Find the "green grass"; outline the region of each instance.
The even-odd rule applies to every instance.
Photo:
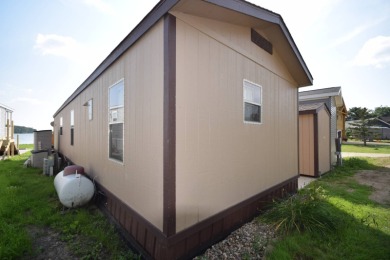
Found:
[[[295,232],[301,233],[306,232],[312,232],[325,233],[335,230],[335,223],[329,210],[326,203],[324,203],[325,194],[322,187],[312,187],[301,190],[296,194],[274,204],[272,208],[266,212],[260,219],[264,220],[272,224],[274,228],[278,233],[285,234],[291,234]]]
[[[353,144],[343,143],[342,146],[342,152],[346,152],[363,153],[375,153],[390,154],[390,145],[371,144],[371,143],[366,146],[365,146],[362,144]]]
[[[29,228],[33,227],[50,229],[60,234],[61,240],[66,242],[73,253],[85,259],[109,258],[114,259],[138,259],[136,255],[126,247],[114,228],[93,204],[87,205],[86,207],[64,211],[57,197],[53,183],[54,178],[42,175],[40,169],[24,168],[23,164],[30,154],[26,153],[0,162],[0,259],[34,258],[38,249],[32,246],[33,239],[28,234]]]
[[[365,159],[351,158],[344,160],[344,166],[337,168],[316,181],[308,185],[305,189],[322,189],[325,195],[315,198],[322,207],[326,208],[325,213],[335,225],[335,229],[329,228],[329,232],[320,232],[316,229],[301,231],[296,230],[282,236],[275,242],[271,244],[271,248],[267,253],[267,259],[387,259],[390,255],[390,209],[388,205],[382,205],[368,199],[373,189],[366,185],[359,184],[353,177],[358,169],[380,169],[381,166],[390,165],[390,158],[379,158]],[[304,211],[306,213],[320,220],[318,212]],[[302,206],[298,206],[296,211],[302,210]],[[286,215],[280,214],[282,218]]]
[[[19,149],[27,150],[25,149],[30,150],[31,150],[35,147],[34,146],[33,144],[21,144],[19,145]]]

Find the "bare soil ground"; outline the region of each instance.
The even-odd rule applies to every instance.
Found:
[[[374,192],[370,195],[370,199],[384,205],[390,206],[390,165],[380,170],[363,170],[354,175],[354,178],[361,184],[367,185],[372,187]]]
[[[60,238],[60,234],[56,232],[49,228],[44,228],[32,226],[28,228],[28,233],[33,239],[33,243],[32,248],[33,246],[34,251],[33,255],[25,258],[28,259],[35,259],[39,260],[54,259],[58,259],[62,260],[69,259],[79,259],[73,255],[69,249],[66,242],[62,241]]]

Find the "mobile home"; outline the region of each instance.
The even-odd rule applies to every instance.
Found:
[[[104,208],[122,228],[130,241],[147,257],[158,259],[188,258],[196,254],[255,216],[261,207],[274,196],[280,196],[285,192],[295,192],[297,188],[298,170],[298,87],[312,85],[312,76],[280,15],[242,0],[162,0],[152,10],[124,39],[54,114],[55,149],[74,163],[82,166],[104,195]]]

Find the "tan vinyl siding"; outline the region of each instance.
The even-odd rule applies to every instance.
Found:
[[[269,64],[281,64],[277,54],[271,56],[256,46],[251,46],[250,39],[250,28],[238,27],[226,23],[224,27],[219,24],[218,34],[210,30],[206,34],[198,30],[195,25],[177,19],[177,58],[176,121],[176,186],[177,232],[184,229],[277,184],[298,174],[297,137],[297,91],[289,75],[283,66],[275,66],[276,72],[265,68]],[[262,86],[262,124],[244,124],[243,111],[243,82],[244,78]],[[220,41],[220,36],[233,28],[229,36],[238,38],[242,43],[231,42],[229,46]],[[256,60],[250,59],[244,53],[256,52]],[[208,19],[208,26],[213,29],[214,23]]]
[[[315,169],[314,146],[314,114],[306,114],[302,115],[299,115],[299,173],[304,175],[315,176]],[[329,155],[329,150],[328,153]]]
[[[329,130],[330,119],[329,115],[326,111],[325,109],[321,109],[318,113],[318,155],[319,165],[318,165],[320,173],[321,174],[328,172],[330,169],[331,162],[330,161],[330,128]]]
[[[55,127],[57,135],[56,148],[75,163],[85,167],[86,172],[93,178],[162,231],[163,197],[162,175],[163,163],[163,34],[163,23],[160,21],[86,89],[55,117]],[[122,163],[109,159],[108,150],[108,88],[123,78],[125,87],[124,94],[124,108],[125,112],[124,127],[124,159]],[[75,134],[74,145],[70,147],[70,112],[73,108],[75,112]],[[88,107],[83,105],[93,98],[93,120],[88,120]],[[58,137],[60,117],[63,117],[63,135]]]
[[[204,35],[212,38],[217,42],[237,52],[261,66],[271,71],[278,76],[296,85],[296,83],[286,67],[278,53],[275,49],[273,55],[270,55],[250,41],[251,37],[250,28],[214,20],[186,14],[179,12],[171,12],[176,16],[177,20],[196,30],[201,31]],[[256,29],[256,31],[266,38],[266,34],[260,30]]]

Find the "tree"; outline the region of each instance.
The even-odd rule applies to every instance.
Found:
[[[363,140],[364,144],[365,147],[368,136],[369,137],[370,132],[369,129],[370,118],[373,118],[372,111],[364,107],[365,108],[357,108],[352,112],[355,114],[351,115],[354,117],[355,122],[351,123],[352,126],[354,126],[354,132],[357,136]],[[352,109],[353,108],[349,109],[352,110]]]
[[[14,132],[15,134],[26,133],[32,133],[36,130],[33,128],[28,127],[20,126],[15,125],[14,128]]]
[[[374,116],[375,116],[373,112],[364,107],[365,108],[359,107],[353,107],[348,110],[347,122],[348,121],[358,120],[360,119],[360,115],[365,113],[364,110],[368,112],[369,119],[370,118]]]
[[[381,107],[376,107],[374,111],[374,115],[377,117],[386,117],[390,116],[390,107],[386,106],[379,106]]]

